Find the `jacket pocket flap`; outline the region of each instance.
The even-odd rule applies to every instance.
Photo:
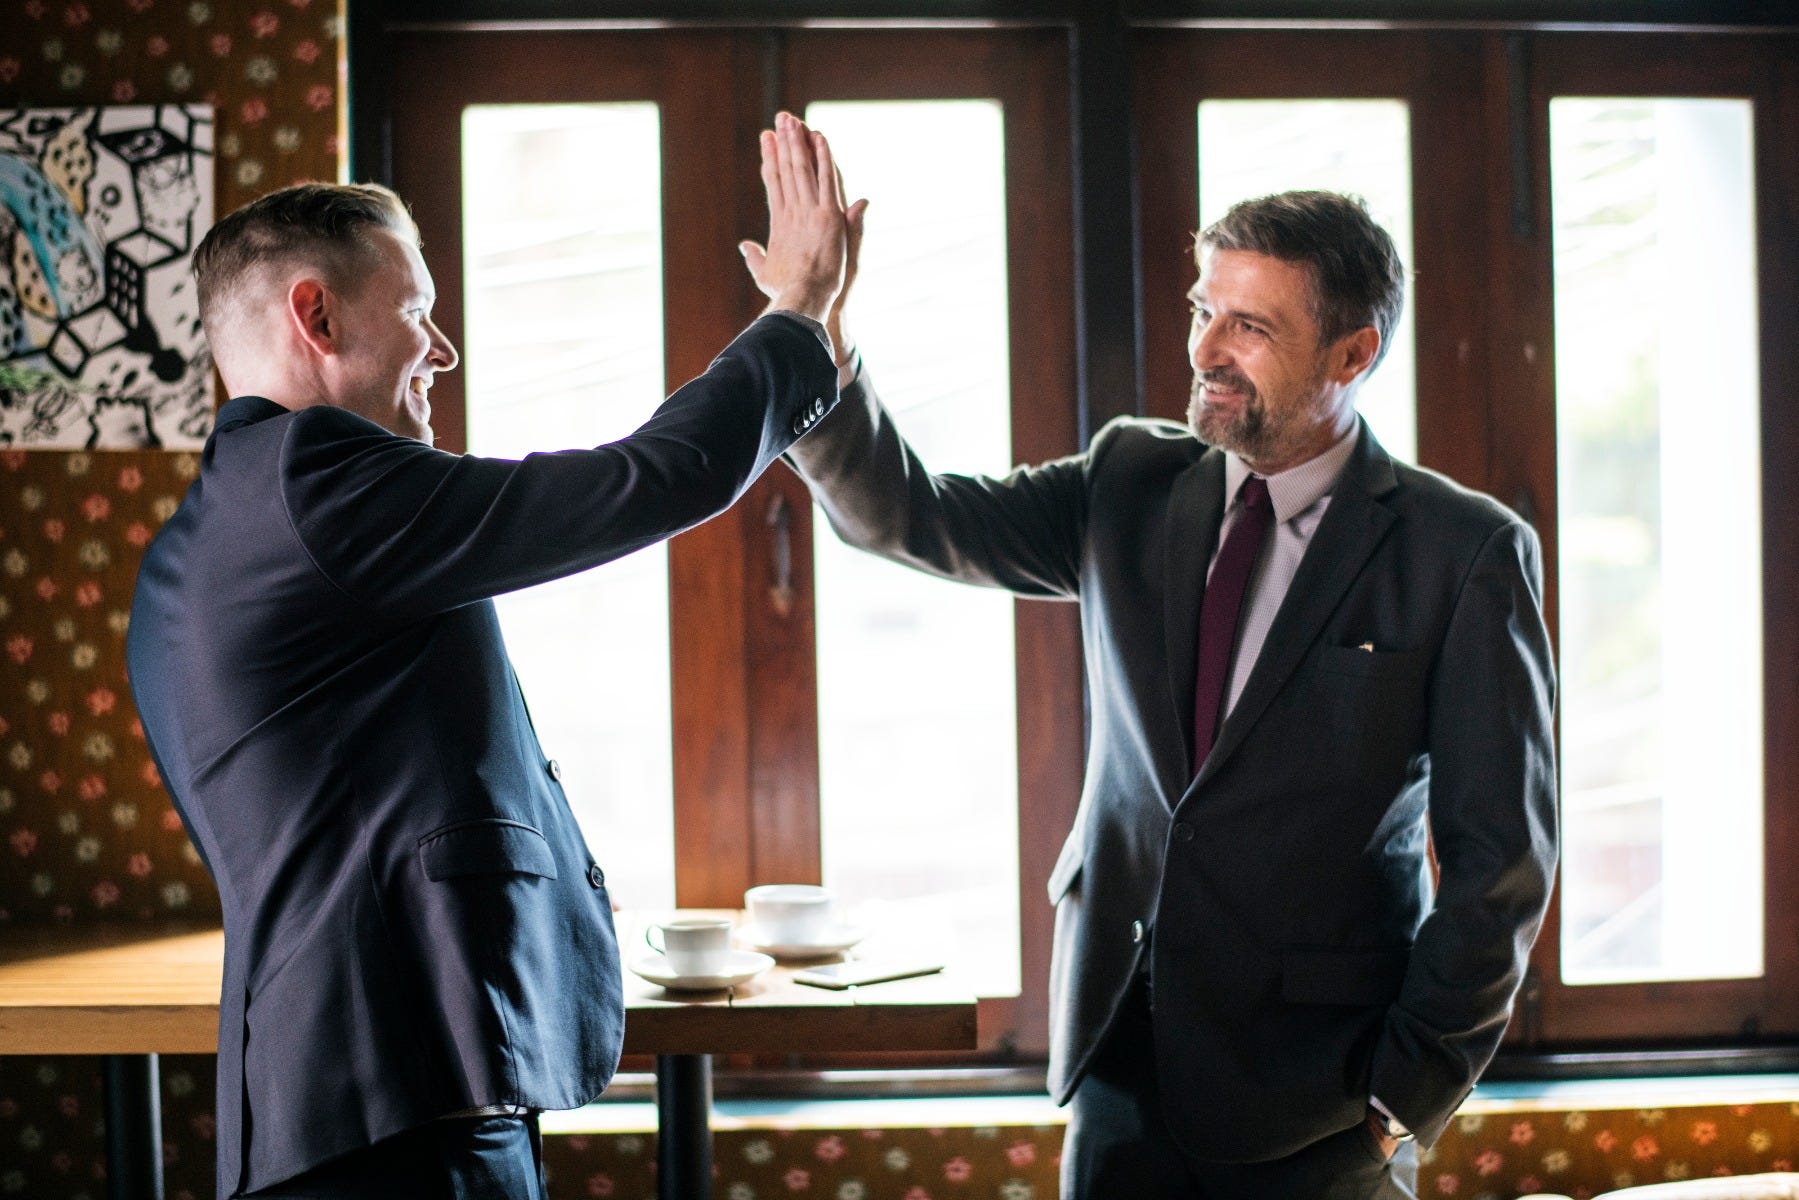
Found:
[[[521,873],[556,879],[557,872],[552,853],[545,838],[537,829],[525,824],[508,820],[486,819],[459,824],[427,834],[420,842],[420,853],[426,877],[434,881],[462,875],[490,873]]]
[[[1392,1003],[1399,994],[1409,960],[1409,947],[1379,949],[1315,948],[1290,948],[1282,951],[1282,998],[1297,1003],[1356,1005],[1383,1005]]]
[[[1368,678],[1409,678],[1418,674],[1425,664],[1426,654],[1416,651],[1382,651],[1362,649],[1361,647],[1324,645],[1317,651],[1317,661],[1320,667],[1330,672]]]

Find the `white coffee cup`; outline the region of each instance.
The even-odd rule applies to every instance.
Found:
[[[689,917],[651,925],[645,930],[645,939],[651,948],[664,955],[671,969],[679,976],[707,976],[721,974],[729,957],[733,923],[729,918]],[[657,933],[661,934],[661,944],[654,938]]]
[[[832,924],[832,896],[828,889],[813,885],[782,884],[757,886],[744,893],[750,923],[764,943],[802,945],[819,942],[828,934]]]

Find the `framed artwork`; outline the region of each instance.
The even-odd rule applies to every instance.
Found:
[[[211,362],[201,330],[190,256],[213,220],[213,109],[198,105],[0,109],[0,448],[89,449],[195,448],[205,443],[214,412]]]

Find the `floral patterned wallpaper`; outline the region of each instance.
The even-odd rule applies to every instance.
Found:
[[[10,450],[0,457],[0,652],[5,670],[0,679],[0,828],[3,832],[0,920],[150,919],[161,913],[217,913],[217,896],[163,791],[133,709],[124,670],[124,640],[138,559],[154,530],[173,512],[198,467],[194,454],[115,452],[79,453]]]
[[[1421,1158],[1418,1197],[1455,1197],[1459,1200],[1503,1200],[1536,1192],[1561,1193],[1582,1200],[1607,1190],[1713,1176],[1793,1171],[1799,1160],[1799,1103],[1764,1101],[1750,1103],[1645,1109],[1519,1110],[1478,1102],[1458,1116],[1435,1147]]]
[[[0,923],[217,915],[217,893],[189,847],[148,757],[124,675],[124,630],[141,549],[178,502],[196,468],[193,455],[156,452],[5,451],[0,463]],[[217,110],[216,212],[223,214],[273,188],[307,178],[338,178],[340,158],[339,86],[343,13],[335,0],[0,0],[0,107],[205,102]]]
[[[339,153],[338,85],[343,14],[334,0],[8,0],[0,5],[0,19],[9,35],[0,54],[0,103],[22,105],[122,104],[203,101],[218,109],[220,174],[217,212],[228,212],[266,191],[300,179],[337,177]]]

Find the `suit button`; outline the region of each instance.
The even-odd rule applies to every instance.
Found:
[[[1173,826],[1172,833],[1176,840],[1182,842],[1191,842],[1195,835],[1193,827],[1185,822],[1178,822]]]
[[[1139,944],[1144,940],[1145,934],[1145,927],[1142,921],[1138,920],[1133,920],[1131,927],[1131,934],[1133,943]]]
[[[825,411],[825,403],[822,397],[815,397],[812,411],[815,417],[822,416]]]
[[[590,864],[588,871],[588,879],[592,887],[596,889],[602,888],[606,882],[603,870],[596,864]]]
[[[561,769],[558,762],[552,759],[547,762],[546,767],[547,773],[552,780],[559,782],[562,775]]]
[[[796,436],[805,434],[807,426],[803,419],[796,419],[792,426],[792,431]]]

